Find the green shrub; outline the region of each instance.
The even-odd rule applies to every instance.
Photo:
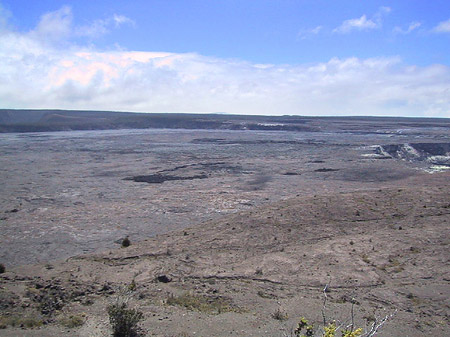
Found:
[[[316,327],[303,317],[299,321],[296,328],[289,334],[284,334],[284,336],[295,337],[344,337],[372,337],[377,335],[379,329],[386,323],[388,319],[392,318],[395,313],[387,315],[381,319],[373,318],[374,321],[368,326],[366,326],[366,329],[354,327],[352,316],[352,323],[344,327],[342,323],[337,326],[335,321],[326,324],[322,324]]]
[[[108,309],[109,320],[111,324],[113,331],[113,337],[130,337],[137,336],[137,332],[138,324],[143,318],[143,313],[136,309],[129,309],[126,302],[119,303],[119,300],[117,303],[109,306]]]
[[[131,290],[131,292],[136,290],[137,286],[134,278],[129,285],[127,287],[130,292]]]

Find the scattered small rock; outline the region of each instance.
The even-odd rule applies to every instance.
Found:
[[[20,210],[16,208],[13,209],[5,211],[5,213],[16,213]]]
[[[164,283],[168,283],[172,281],[172,279],[166,275],[162,274],[164,275],[160,275],[156,277],[156,280],[159,282]]]

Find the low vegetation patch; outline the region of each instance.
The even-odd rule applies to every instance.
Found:
[[[172,305],[184,307],[190,310],[197,311],[209,314],[220,314],[226,312],[237,311],[241,311],[237,308],[231,305],[231,301],[220,297],[208,297],[199,295],[195,295],[187,293],[179,296],[170,296],[167,300],[167,305]]]
[[[258,296],[265,299],[272,299],[276,298],[276,296],[272,294],[259,290],[257,293]]]
[[[353,323],[348,324],[342,323],[337,323],[336,321],[317,327],[313,324],[308,322],[308,320],[302,317],[293,332],[289,334],[285,334],[285,336],[294,337],[368,337],[372,337],[377,335],[379,330],[384,324],[388,318],[393,316],[389,315],[380,320],[376,320],[365,330],[362,328],[358,328],[353,325]]]
[[[277,320],[284,321],[288,319],[289,318],[287,313],[281,310],[282,309],[277,309],[272,315],[273,318]]]
[[[59,321],[60,325],[70,329],[79,327],[83,325],[85,321],[85,319],[83,315],[71,315],[61,318]]]
[[[390,258],[388,263],[381,266],[378,268],[380,269],[387,272],[399,273],[403,271],[404,269],[404,264],[399,261],[398,259],[394,258]]]
[[[138,324],[143,318],[143,313],[139,310],[132,308],[128,308],[127,302],[122,302],[119,300],[114,304],[110,305],[107,310],[108,311],[109,319],[113,332],[113,337],[131,337],[138,336],[137,330],[138,328]]]
[[[43,320],[37,317],[31,317],[16,315],[12,315],[10,316],[0,316],[0,329],[4,329],[9,326],[14,327],[18,327],[30,329],[35,328],[37,328],[43,325]]]

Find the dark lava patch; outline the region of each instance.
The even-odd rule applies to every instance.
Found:
[[[235,139],[229,140],[221,138],[198,138],[191,141],[195,144],[210,143],[228,145],[233,145],[237,144],[244,145],[277,144],[300,145],[308,144],[309,145],[314,145],[318,142],[301,141],[293,140],[266,140],[268,139],[260,140],[241,140]]]
[[[154,174],[150,175],[141,175],[130,177],[124,178],[124,180],[131,180],[137,182],[143,182],[151,184],[160,184],[166,181],[187,180],[201,179],[205,179],[209,177],[208,176],[203,174],[199,175],[187,176],[179,176],[167,175],[157,174]]]
[[[146,175],[140,175],[124,178],[124,180],[131,180],[137,182],[143,182],[153,184],[160,184],[166,181],[184,180],[205,179],[213,175],[228,174],[234,174],[249,173],[244,171],[240,165],[230,165],[225,162],[212,162],[210,163],[198,163],[181,165],[158,171],[152,174]]]
[[[330,172],[339,171],[339,169],[325,168],[319,168],[321,169],[316,169],[315,172]]]
[[[302,175],[300,174],[302,173],[288,171],[288,172],[283,173],[283,175],[290,176]]]
[[[5,213],[16,213],[20,210],[16,208],[13,209],[5,211]]]
[[[167,172],[173,172],[185,169],[199,169],[206,170],[211,172],[220,171],[224,171],[228,173],[232,173],[234,174],[242,172],[242,167],[239,165],[230,165],[225,162],[212,162],[210,163],[199,163],[182,165],[169,169],[161,170],[156,174],[163,174]]]

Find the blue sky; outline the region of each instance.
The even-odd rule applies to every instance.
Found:
[[[450,0],[419,1],[415,0],[393,1],[250,0],[132,1],[118,0],[114,1],[0,0],[0,106],[7,108],[46,108],[95,109],[152,112],[221,112],[254,114],[435,116],[450,117]]]

